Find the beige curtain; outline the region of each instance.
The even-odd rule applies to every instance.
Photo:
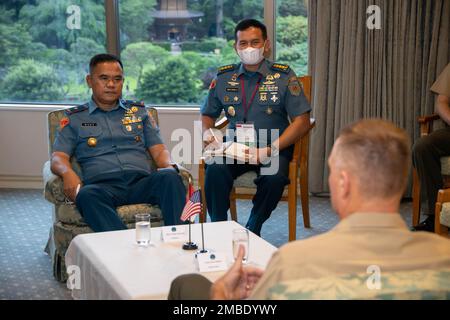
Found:
[[[317,125],[312,134],[310,154],[310,189],[313,193],[328,192],[328,170],[326,161],[339,130],[345,125],[361,118],[378,117],[392,121],[409,132],[413,142],[419,135],[419,128],[416,120],[419,115],[434,113],[434,95],[428,90],[436,78],[450,60],[450,0],[309,0],[310,30],[310,72],[313,77],[313,115],[317,121]],[[382,30],[370,30],[365,26],[369,16],[366,12],[369,5],[378,5],[381,9]]]

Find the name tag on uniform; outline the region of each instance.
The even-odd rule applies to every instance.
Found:
[[[199,270],[201,272],[212,272],[223,271],[227,270],[226,255],[222,252],[207,252],[205,253],[199,253],[197,254],[197,258]]]
[[[255,147],[256,145],[256,133],[255,128],[253,123],[242,123],[238,122],[236,125],[236,132],[237,142],[246,145],[250,147]]]
[[[82,126],[85,127],[93,127],[97,126],[97,123],[82,123]]]
[[[169,243],[172,242],[182,242],[187,241],[187,237],[186,226],[182,226],[178,225],[180,226],[170,226],[162,227],[162,234],[161,232],[163,242]]]

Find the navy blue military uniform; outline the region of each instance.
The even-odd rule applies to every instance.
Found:
[[[278,129],[280,137],[290,124],[289,120],[312,110],[304,95],[295,73],[286,65],[279,64],[264,60],[256,72],[248,72],[242,64],[230,65],[219,68],[217,76],[211,84],[208,96],[201,109],[201,114],[216,119],[224,111],[230,123],[228,129],[236,129],[237,122],[244,122],[253,123],[257,133],[258,147],[264,147],[270,145],[272,141],[271,129]],[[269,217],[281,198],[284,188],[289,182],[288,175],[289,163],[292,158],[293,145],[279,152],[279,169],[274,175],[261,175],[261,166],[248,164],[214,164],[206,166],[205,189],[208,211],[212,221],[222,221],[227,220],[227,212],[230,206],[229,197],[235,178],[249,171],[255,171],[258,176],[254,182],[257,186],[257,192],[253,199],[253,208],[246,226],[249,230],[259,235],[263,224]]]
[[[90,103],[65,110],[66,116],[62,121],[52,150],[75,156],[81,167],[83,179],[83,184],[75,200],[76,205],[87,224],[96,232],[126,229],[126,227],[116,212],[116,207],[127,204],[148,203],[159,205],[163,215],[165,225],[173,225],[182,223],[179,218],[184,207],[186,190],[180,177],[175,170],[152,171],[148,149],[155,145],[163,143],[157,125],[143,104],[120,100],[116,108],[107,112],[97,107],[96,103],[91,99]]]

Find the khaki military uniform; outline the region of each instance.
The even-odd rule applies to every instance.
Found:
[[[305,278],[315,278],[356,273],[366,273],[368,267],[374,265],[379,266],[381,272],[400,271],[446,267],[450,267],[450,240],[430,233],[409,231],[401,216],[397,214],[375,213],[355,213],[343,220],[332,230],[324,234],[304,240],[293,242],[284,246],[273,255],[265,272],[252,293],[249,299],[265,299],[270,288],[281,281],[293,280]]]

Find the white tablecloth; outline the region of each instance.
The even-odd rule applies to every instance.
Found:
[[[182,243],[165,243],[161,241],[161,228],[152,228],[151,235],[153,245],[148,247],[139,247],[135,242],[135,229],[121,231],[85,234],[77,236],[72,240],[65,257],[67,266],[78,266],[80,273],[79,289],[72,289],[72,296],[76,299],[166,299],[173,279],[180,275],[190,273],[199,273],[195,258],[195,251],[188,251],[182,250]],[[228,264],[232,264],[232,244],[231,237],[233,229],[243,227],[232,221],[209,223],[204,224],[205,249],[225,253],[228,259]],[[276,248],[267,242],[250,232],[249,263],[264,269]],[[192,239],[201,247],[201,233],[200,224],[192,224]],[[220,277],[224,272],[202,273],[207,278],[213,281]]]

